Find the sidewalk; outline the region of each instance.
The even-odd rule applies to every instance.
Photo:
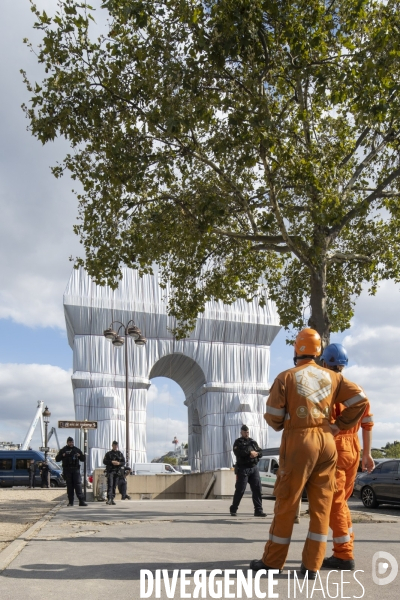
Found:
[[[66,596],[95,600],[106,597],[115,597],[119,600],[135,600],[140,597],[139,587],[140,569],[168,569],[171,578],[173,569],[209,570],[220,569],[247,570],[251,559],[261,557],[273,511],[273,500],[264,500],[264,509],[269,515],[264,520],[253,517],[251,500],[244,498],[237,518],[229,517],[229,503],[217,500],[119,502],[113,507],[100,503],[94,503],[85,508],[61,508],[58,512],[25,547],[3,573],[0,579],[1,600],[51,600]],[[379,514],[379,522],[359,522],[354,525],[356,539],[356,568],[365,571],[356,574],[366,591],[362,596],[362,588],[348,571],[344,575],[343,594],[340,590],[340,574],[331,573],[329,593],[333,598],[336,593],[335,582],[339,584],[339,597],[362,597],[373,600],[393,600],[398,598],[400,574],[394,582],[382,587],[373,583],[371,575],[372,555],[379,550],[390,552],[400,563],[400,511],[393,515]],[[287,569],[296,569],[300,565],[301,551],[308,528],[308,519],[302,518],[300,524],[294,526],[292,541],[285,572],[277,578],[279,584],[273,589],[282,598],[287,598],[288,580]],[[326,591],[326,571],[321,571],[325,596],[315,588],[313,598],[329,597]],[[263,578],[260,589],[267,591],[267,580]],[[163,582],[160,598],[167,598]],[[297,590],[297,598],[307,597],[305,591],[301,593]],[[174,597],[178,600],[181,596],[178,587]],[[194,587],[190,585],[185,589],[189,593]],[[329,541],[327,555],[332,554]]]
[[[53,508],[58,503],[66,498],[66,493],[65,489],[59,488],[43,489],[39,488],[32,489],[20,488],[0,488],[0,552],[5,549],[8,545]]]

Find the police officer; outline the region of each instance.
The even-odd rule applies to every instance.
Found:
[[[30,489],[35,488],[35,478],[36,464],[34,460],[29,460],[28,463],[27,468],[29,476],[29,487]]]
[[[246,489],[247,483],[250,485],[254,507],[254,516],[259,517],[265,517],[266,515],[263,511],[261,493],[261,482],[257,463],[262,456],[262,452],[256,441],[249,437],[249,429],[246,425],[242,425],[241,430],[241,437],[234,442],[233,451],[237,460],[235,468],[236,478],[235,492],[230,510],[231,516],[236,516],[240,502]]]
[[[106,467],[108,482],[107,498],[108,496],[107,504],[112,505],[116,504],[114,500],[115,496],[116,487],[121,475],[122,469],[125,464],[125,459],[122,453],[118,449],[118,442],[113,440],[112,446],[112,450],[106,453],[103,462]]]
[[[49,465],[47,460],[45,460],[42,464],[40,474],[41,472],[41,487],[44,488],[49,488],[49,471],[50,473]]]
[[[74,502],[74,490],[79,500],[79,506],[87,506],[87,504],[84,500],[81,481],[80,466],[79,462],[84,462],[84,455],[81,450],[74,446],[74,441],[72,437],[68,437],[67,441],[67,445],[60,450],[56,457],[56,462],[62,460],[63,471],[63,475],[67,485],[67,493],[69,502],[68,506],[73,506]]]
[[[130,475],[131,471],[132,470],[128,467],[123,468],[125,469],[121,469],[120,476],[118,480],[118,489],[121,496],[122,501],[126,499],[130,500],[131,498],[127,493],[127,476]]]

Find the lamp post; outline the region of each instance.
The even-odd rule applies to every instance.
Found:
[[[46,406],[42,414],[45,428],[45,460],[47,460],[48,434],[48,427],[50,419],[51,414],[47,406]]]
[[[133,320],[131,320],[125,325],[119,321],[113,321],[110,325],[104,332],[105,338],[110,341],[116,348],[125,345],[125,393],[126,415],[126,463],[128,467],[130,463],[130,446],[129,423],[129,406],[128,355],[128,339],[129,337],[133,339],[136,345],[143,346],[146,344],[147,340],[142,334],[140,329],[136,325]],[[114,325],[118,325],[118,328],[114,329]]]

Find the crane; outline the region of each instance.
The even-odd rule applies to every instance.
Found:
[[[58,450],[60,450],[60,446],[56,429],[53,427],[52,427],[49,433],[47,442],[49,443],[50,439],[54,433],[55,437],[57,444]]]
[[[42,445],[45,446],[44,435],[44,430],[43,415],[42,415],[44,403],[43,401],[38,401],[37,410],[31,424],[20,450],[27,450],[30,444],[36,427],[39,419],[40,421],[41,429]]]

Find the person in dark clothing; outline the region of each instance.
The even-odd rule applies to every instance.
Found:
[[[259,517],[265,517],[266,515],[263,511],[262,505],[261,488],[261,482],[257,464],[262,455],[262,450],[254,440],[249,437],[249,430],[246,425],[242,425],[241,430],[241,437],[234,442],[233,451],[237,460],[235,468],[236,478],[235,492],[230,510],[231,516],[236,516],[240,502],[246,489],[247,483],[249,483],[251,489],[254,508],[254,516]]]
[[[27,470],[28,470],[29,480],[29,487],[30,489],[35,488],[35,478],[36,464],[34,460],[30,460],[32,461],[28,461]]]
[[[74,502],[74,490],[79,500],[79,506],[87,506],[83,496],[79,461],[83,462],[85,458],[81,450],[74,446],[74,441],[72,437],[68,437],[66,446],[60,450],[56,457],[56,462],[62,460],[63,471],[63,475],[67,485],[67,493],[69,502],[68,506],[73,506]]]
[[[41,477],[41,487],[44,488],[49,488],[49,475],[50,471],[49,466],[47,461],[43,462],[45,463],[42,463],[41,470],[40,469]]]
[[[131,471],[132,470],[128,467],[123,468],[125,469],[121,469],[121,473],[119,478],[118,481],[118,489],[121,495],[121,499],[124,500],[126,499],[130,500],[131,498],[127,493],[127,476],[130,475]]]
[[[108,485],[107,498],[108,496],[107,504],[112,505],[116,504],[114,500],[115,496],[116,487],[119,480],[125,464],[125,459],[122,453],[118,449],[118,442],[113,440],[112,446],[112,450],[106,453],[103,462],[106,467],[106,472],[108,480]]]

